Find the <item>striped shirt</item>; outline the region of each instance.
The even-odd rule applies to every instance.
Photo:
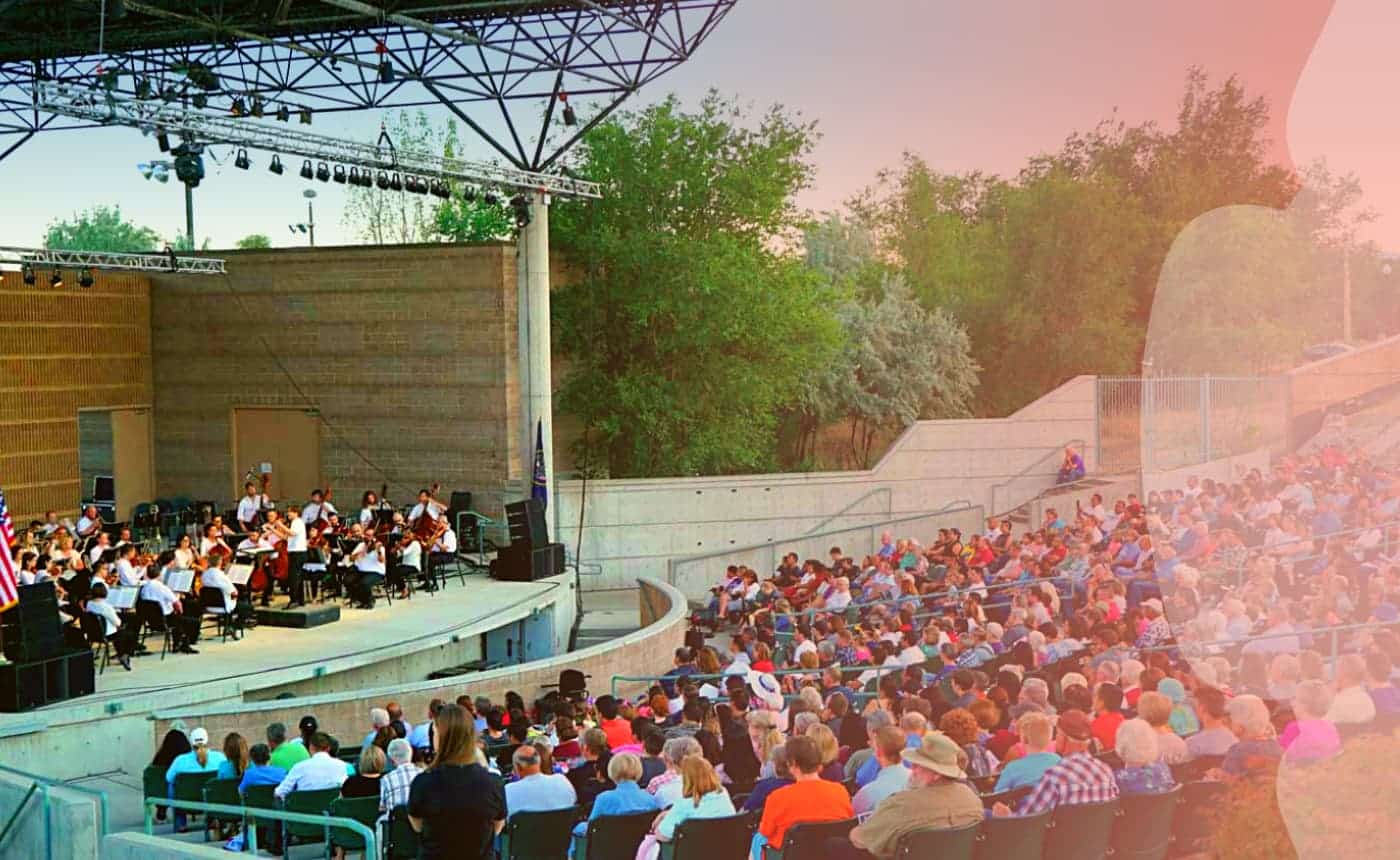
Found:
[[[1062,805],[1076,805],[1103,802],[1115,799],[1119,792],[1113,771],[1108,765],[1087,753],[1076,753],[1065,757],[1057,764],[1046,770],[1033,790],[1022,802],[1016,811],[1017,815],[1035,815]]]

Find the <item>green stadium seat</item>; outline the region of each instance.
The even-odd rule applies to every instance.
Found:
[[[1119,806],[1118,799],[1105,802],[1057,806],[1052,812],[1050,824],[1046,832],[1045,856],[1054,860],[1102,860],[1108,851],[1111,837]]]
[[[979,832],[974,856],[976,860],[1041,860],[1044,855],[1045,836],[1052,814],[1047,811],[1035,815],[1027,816],[992,817],[984,821]]]
[[[1170,846],[1174,816],[1182,795],[1182,787],[1176,786],[1169,791],[1160,793],[1123,795],[1119,799],[1119,813],[1113,829],[1111,845],[1115,860],[1165,860]]]
[[[896,860],[924,860],[931,857],[940,860],[973,860],[980,824],[975,823],[959,828],[920,829],[904,835],[897,843],[895,855]]]

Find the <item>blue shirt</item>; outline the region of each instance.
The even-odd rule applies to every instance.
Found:
[[[206,764],[202,767],[199,765],[195,750],[178,755],[166,771],[166,782],[173,786],[177,775],[184,773],[195,773],[211,771],[216,771],[227,760],[221,751],[207,750]]]
[[[639,787],[635,781],[624,781],[617,784],[616,788],[598,794],[589,816],[589,821],[604,816],[617,816],[643,812],[653,812],[661,810],[661,805],[657,798]],[[575,827],[574,834],[578,836],[586,835],[587,829],[587,822],[581,822]]]
[[[279,785],[286,776],[286,769],[270,765],[253,765],[248,767],[245,771],[239,786],[240,793],[245,793],[249,787],[261,785]]]
[[[768,796],[778,789],[795,783],[791,777],[769,777],[756,782],[743,807],[744,811],[761,811]]]
[[[1036,784],[1047,769],[1058,763],[1061,757],[1054,752],[1042,752],[1026,755],[1007,763],[1003,769],[995,785],[994,791],[999,792]]]
[[[657,827],[658,834],[668,840],[673,839],[677,828],[685,821],[692,818],[701,819],[725,817],[737,814],[727,792],[721,788],[702,796],[697,804],[696,799],[683,797],[676,801]]]
[[[234,763],[227,759],[218,766],[216,779],[229,779],[238,778],[239,774],[236,772]]]

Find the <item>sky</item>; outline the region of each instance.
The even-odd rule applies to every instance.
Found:
[[[743,0],[687,63],[634,96],[633,107],[675,93],[691,105],[711,87],[762,109],[777,102],[817,122],[822,138],[815,152],[816,182],[799,201],[816,212],[836,208],[910,151],[940,170],[1013,173],[1033,154],[1055,149],[1071,131],[1087,129],[1114,112],[1128,122],[1172,120],[1188,67],[1200,66],[1216,81],[1232,73],[1274,105],[1274,157],[1299,164],[1323,155],[1334,170],[1357,171],[1380,218],[1369,231],[1383,246],[1400,249],[1400,173],[1390,166],[1400,113],[1366,105],[1385,105],[1393,75],[1383,74],[1400,10],[1381,0],[1318,0],[1143,3],[1102,0],[989,0],[977,4],[950,0]],[[168,236],[183,228],[183,189],[142,180],[134,164],[158,156],[153,141],[128,128],[43,134],[0,163],[0,243],[38,244],[48,223],[95,203],[120,204],[124,214]],[[266,173],[267,154],[253,152],[254,169],[246,173],[211,163],[195,202],[196,235],[224,248],[248,233],[264,232],[279,246],[306,242],[287,228],[307,215],[295,161],[281,179]],[[339,187],[315,183],[318,244],[355,242],[342,220]],[[321,118],[313,131],[373,139],[379,117],[367,115]],[[479,143],[467,155],[489,157]]]

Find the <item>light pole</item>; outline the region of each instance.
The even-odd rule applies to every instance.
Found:
[[[289,229],[294,235],[299,232],[308,235],[310,247],[315,247],[315,228],[313,202],[317,195],[315,189],[305,189],[302,196],[307,199],[308,218],[306,222],[289,225]]]

